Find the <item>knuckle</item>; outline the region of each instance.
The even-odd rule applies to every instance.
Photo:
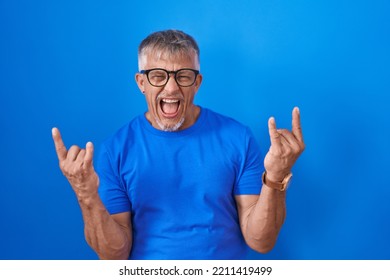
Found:
[[[69,150],[70,151],[74,152],[78,152],[82,149],[80,147],[76,145],[72,145]]]
[[[293,153],[295,154],[299,154],[301,151],[301,146],[299,145],[300,144],[295,142],[292,146]]]
[[[294,155],[298,156],[299,155],[300,155],[302,151],[301,148],[298,147],[297,149],[294,149]]]
[[[273,132],[272,135],[273,138],[276,139],[280,138],[281,136],[279,132]]]

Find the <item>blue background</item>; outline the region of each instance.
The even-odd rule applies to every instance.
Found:
[[[82,218],[74,193],[59,169],[51,137],[51,127],[59,127],[68,146],[93,141],[97,149],[103,140],[132,118],[146,110],[145,102],[134,81],[134,74],[137,70],[137,48],[140,41],[152,31],[172,28],[184,30],[196,38],[201,48],[201,70],[205,79],[196,98],[196,103],[232,117],[250,126],[265,153],[269,146],[267,120],[273,114],[279,127],[291,128],[291,110],[295,105],[300,106],[306,150],[294,167],[294,181],[288,192],[288,215],[276,246],[268,255],[254,254],[250,257],[264,259],[390,259],[390,185],[388,176],[390,127],[388,108],[390,104],[390,2],[382,0],[348,1],[344,0],[310,1],[299,0],[175,1],[41,1],[0,0],[0,259],[97,259],[84,240]]]

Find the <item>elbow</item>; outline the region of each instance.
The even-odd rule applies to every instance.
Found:
[[[266,254],[270,252],[274,247],[276,243],[276,240],[274,239],[262,239],[264,240],[258,239],[249,239],[251,240],[246,240],[246,244],[253,250],[259,253]]]
[[[273,249],[276,244],[279,233],[283,223],[283,221],[273,226],[259,226],[255,228],[246,226],[242,230],[245,241],[248,246],[255,251],[264,254],[269,253]]]
[[[86,241],[88,244],[95,252],[101,260],[128,260],[130,254],[131,248],[131,243],[128,241],[121,243],[115,244],[111,244],[104,242],[97,242],[97,240],[93,240],[90,236],[86,235],[85,237]]]
[[[269,230],[265,231],[255,232],[248,230],[244,232],[243,233],[244,239],[247,245],[252,249],[257,252],[264,254],[269,253],[274,247],[276,243],[278,235],[278,231],[276,229],[274,230]]]
[[[115,254],[111,252],[109,255],[104,255],[100,253],[97,253],[98,256],[100,260],[127,260],[129,259],[129,255],[121,254]]]
[[[129,260],[130,250],[129,246],[125,245],[116,247],[105,248],[101,248],[101,250],[97,249],[96,252],[100,260]]]

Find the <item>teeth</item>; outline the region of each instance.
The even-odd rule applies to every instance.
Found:
[[[163,102],[168,103],[176,103],[180,101],[176,99],[175,99],[162,99]]]

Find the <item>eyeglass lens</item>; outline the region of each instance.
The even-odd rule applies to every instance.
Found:
[[[150,71],[149,70],[148,76],[149,82],[154,86],[164,86],[168,81],[169,77],[169,73],[166,71],[162,69],[154,69]],[[195,81],[196,77],[196,73],[193,71],[189,69],[182,69],[177,72],[176,73],[175,78],[177,83],[181,86],[191,86]]]

